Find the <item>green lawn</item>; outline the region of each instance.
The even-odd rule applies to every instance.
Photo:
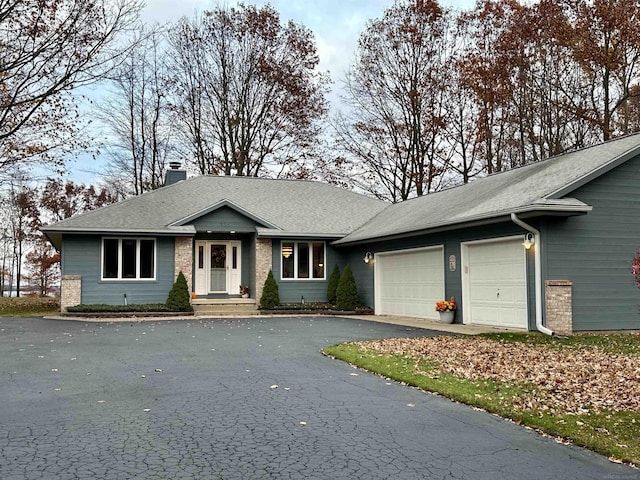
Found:
[[[325,354],[391,379],[437,393],[459,402],[475,406],[556,437],[559,442],[570,442],[590,449],[614,460],[640,465],[640,412],[636,409],[613,409],[593,408],[588,405],[572,409],[550,408],[534,400],[553,395],[557,397],[562,394],[535,383],[532,376],[514,381],[501,381],[483,372],[483,367],[478,363],[478,371],[473,374],[473,379],[449,373],[455,365],[445,365],[419,351],[414,352],[394,353],[374,342],[355,342],[328,347],[323,350]],[[544,361],[553,363],[554,355],[567,357],[575,354],[583,363],[586,355],[594,353],[594,358],[612,357],[629,360],[634,364],[640,365],[640,336],[633,334],[598,335],[576,335],[565,339],[537,334],[488,334],[476,337],[458,337],[467,352],[474,343],[492,342],[495,352],[529,347],[546,355]],[[634,371],[616,373],[625,388],[640,382],[640,375]],[[573,369],[569,367],[566,378],[556,377],[557,382],[589,383],[589,379],[581,380],[573,375]],[[518,371],[518,354],[510,357],[501,357],[510,371]],[[455,363],[457,356],[446,351],[448,363]],[[587,367],[595,372],[601,367],[594,364]],[[605,360],[604,369],[613,369]],[[561,396],[557,400],[559,405],[563,404]],[[449,338],[449,342],[459,341]]]
[[[57,298],[29,296],[18,298],[0,297],[0,317],[26,317],[50,315],[59,312],[60,307]]]

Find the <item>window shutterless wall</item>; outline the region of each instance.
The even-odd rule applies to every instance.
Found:
[[[343,259],[342,254],[332,247],[329,241],[309,239],[288,239],[284,240],[274,239],[272,253],[272,267],[274,276],[279,287],[280,301],[283,303],[297,303],[301,302],[303,297],[305,302],[326,302],[327,298],[327,293],[328,279],[335,264],[339,264],[342,271]],[[324,243],[323,278],[283,278],[283,259],[282,250],[283,246],[288,246],[293,243],[302,244]],[[310,271],[310,276],[315,273]],[[296,267],[295,261],[292,267]]]
[[[62,242],[62,273],[68,275],[82,275],[82,304],[110,304],[114,305],[123,304],[125,293],[129,304],[150,303],[164,303],[174,280],[174,237],[155,237],[155,249],[156,259],[155,279],[138,279],[134,280],[116,279],[102,280],[102,236],[74,235],[64,235]]]
[[[120,280],[129,280],[133,281],[144,280],[155,280],[156,264],[156,242],[155,238],[133,238],[127,237],[123,238],[107,237],[102,238],[102,268],[101,277],[103,281]]]

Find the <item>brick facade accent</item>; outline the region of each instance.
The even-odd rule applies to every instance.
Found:
[[[193,263],[193,239],[190,237],[175,237],[175,245],[174,254],[175,258],[174,265],[175,265],[174,280],[178,275],[181,270],[182,271],[186,279],[188,287],[190,292],[193,291],[192,283]]]
[[[561,335],[572,335],[572,282],[565,280],[546,280],[545,285],[546,327]]]
[[[61,312],[66,312],[68,307],[78,305],[82,303],[81,294],[82,279],[81,275],[63,275],[61,279],[61,283],[60,302]]]
[[[261,297],[265,281],[272,266],[272,240],[270,239],[256,238],[256,259],[255,282],[255,299],[259,302]]]

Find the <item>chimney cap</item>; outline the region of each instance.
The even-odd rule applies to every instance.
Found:
[[[178,161],[171,161],[173,162],[169,162],[169,165],[170,169],[175,170],[181,169],[180,168],[182,164]]]

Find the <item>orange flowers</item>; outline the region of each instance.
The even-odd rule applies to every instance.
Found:
[[[457,307],[456,303],[454,298],[453,297],[449,300],[444,300],[436,302],[435,309],[438,312],[446,312],[455,311]]]

